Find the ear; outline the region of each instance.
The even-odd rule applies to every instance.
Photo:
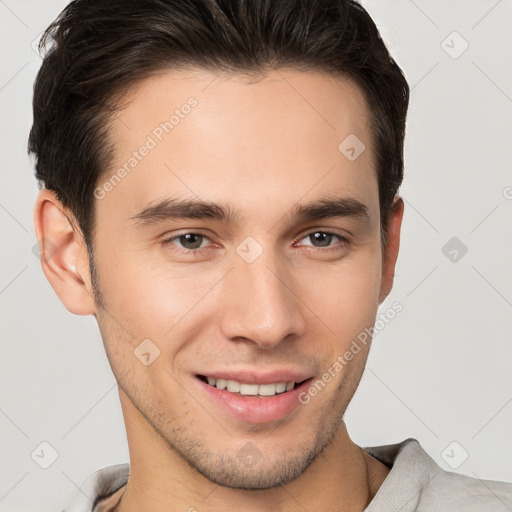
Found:
[[[45,275],[64,305],[70,312],[80,315],[87,315],[94,314],[96,310],[91,284],[89,268],[89,259],[85,242],[82,233],[78,228],[73,216],[61,203],[54,192],[44,189],[39,194],[36,201],[34,213],[35,230],[39,246],[41,266]]]
[[[394,200],[388,217],[387,228],[387,242],[383,253],[382,274],[379,304],[382,303],[391,290],[393,285],[395,271],[395,267],[399,251],[400,239],[400,232],[404,209],[404,204],[403,200],[400,196],[396,195]]]

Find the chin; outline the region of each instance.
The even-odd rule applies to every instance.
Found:
[[[320,428],[321,431],[302,439],[298,437],[293,441],[301,443],[291,445],[284,448],[278,442],[270,443],[272,433],[264,440],[257,440],[244,442],[241,448],[236,449],[219,447],[215,449],[207,448],[204,443],[194,445],[187,448],[187,443],[180,444],[177,450],[181,456],[192,468],[214,484],[231,489],[257,490],[270,489],[284,485],[300,476],[326,447],[334,435],[334,430]]]
[[[271,460],[263,454],[258,454],[253,444],[248,442],[248,446],[252,445],[245,454],[231,456],[221,455],[203,464],[193,464],[193,468],[213,483],[227,488],[249,490],[260,490],[269,489],[281,486],[295,479],[303,473],[321,450],[311,450],[304,452],[304,448],[295,450],[291,456],[276,455],[275,460]],[[249,455],[252,449],[253,453]]]

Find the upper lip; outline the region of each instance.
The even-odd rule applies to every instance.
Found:
[[[253,369],[244,370],[240,369],[236,370],[219,370],[217,371],[211,370],[196,374],[216,379],[233,380],[244,383],[251,384],[269,384],[283,382],[289,382],[293,381],[298,383],[310,378],[313,374],[303,371],[290,369],[262,370]]]

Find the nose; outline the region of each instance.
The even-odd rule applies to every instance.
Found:
[[[293,282],[293,278],[283,265],[277,267],[275,258],[261,255],[255,262],[248,263],[241,259],[235,262],[233,270],[226,276],[225,284],[226,288],[223,294],[227,301],[220,305],[221,313],[221,328],[225,337],[233,341],[248,340],[263,348],[269,349],[273,348],[284,340],[303,335],[305,327],[305,319],[303,315],[303,303]]]

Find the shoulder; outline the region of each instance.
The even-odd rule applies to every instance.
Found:
[[[389,467],[390,471],[367,508],[364,512],[382,512],[393,511],[410,512],[419,511],[424,512],[446,510],[453,512],[463,511],[468,512],[512,512],[512,483],[481,479],[444,470],[433,460],[416,439],[409,438],[399,443],[373,447],[367,447],[363,449]]]
[[[481,479],[442,470],[429,481],[422,494],[421,502],[434,507],[450,507],[449,510],[463,510],[467,512],[480,512],[489,510],[495,512],[507,512],[512,510],[512,483]]]

